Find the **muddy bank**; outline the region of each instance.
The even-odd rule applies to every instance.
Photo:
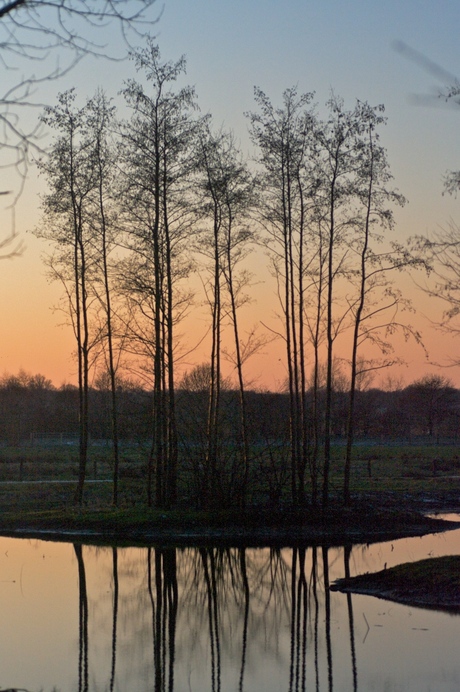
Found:
[[[406,563],[374,573],[361,575],[355,577],[339,579],[329,589],[359,594],[370,595],[412,606],[447,610],[460,613],[460,555],[435,558],[431,558],[412,563]]]
[[[202,545],[211,543],[215,545],[257,547],[309,546],[322,545],[333,546],[375,542],[439,532],[460,527],[457,523],[428,518],[414,508],[405,512],[387,503],[369,503],[364,497],[349,507],[336,507],[323,514],[310,508],[300,511],[287,509],[275,511],[259,508],[250,509],[243,512],[168,512],[113,509],[98,512],[82,509],[48,512],[27,512],[18,516],[13,513],[0,515],[0,535],[91,543],[130,544]]]

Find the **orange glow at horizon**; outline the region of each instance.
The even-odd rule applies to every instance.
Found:
[[[44,266],[36,259],[42,251],[41,243],[32,236],[27,236],[27,247],[23,256],[2,262],[3,285],[9,289],[0,295],[0,315],[4,326],[0,355],[0,375],[15,374],[21,369],[32,374],[42,374],[57,386],[67,383],[76,384],[76,364],[72,355],[75,349],[74,337],[63,313],[53,311],[52,306],[58,304],[62,288],[57,284],[49,284],[44,274]],[[260,336],[266,336],[270,341],[245,365],[245,376],[249,388],[278,391],[283,389],[287,380],[285,345],[281,338],[274,339],[269,329],[282,332],[278,301],[274,288],[265,272],[261,271],[265,278],[251,289],[254,300],[241,311],[241,325],[242,339],[255,326]],[[460,367],[440,367],[449,365],[457,346],[455,338],[442,335],[421,314],[410,315],[411,325],[421,329],[428,355],[412,341],[406,342],[398,336],[395,341],[395,355],[405,360],[406,364],[377,372],[371,386],[384,386],[389,377],[405,386],[414,380],[431,373],[437,373],[451,380],[455,386],[460,386]],[[184,343],[184,350],[200,342],[206,332],[208,317],[206,307],[199,308],[177,329]],[[177,379],[195,365],[209,360],[209,338],[204,338],[200,346],[177,364]],[[232,376],[233,366],[223,361],[224,376]],[[420,293],[415,300],[426,309],[427,301]],[[433,303],[430,307],[430,318],[434,319],[438,307]],[[341,349],[337,354],[339,358],[348,359],[347,350]],[[312,360],[307,347],[307,362]],[[257,255],[259,266],[262,258]]]

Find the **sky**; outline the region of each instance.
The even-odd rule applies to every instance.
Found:
[[[445,171],[460,168],[459,109],[447,107],[435,94],[445,85],[420,62],[409,58],[394,47],[399,41],[453,75],[460,75],[460,55],[458,51],[458,28],[460,24],[460,5],[457,0],[411,0],[377,3],[366,0],[282,0],[233,0],[232,4],[221,0],[158,0],[151,13],[159,18],[152,28],[164,59],[187,58],[187,83],[195,86],[201,111],[212,113],[215,124],[232,130],[245,153],[252,154],[245,113],[255,109],[254,86],[258,86],[277,104],[284,89],[295,85],[300,93],[314,91],[320,109],[333,90],[352,109],[356,99],[368,101],[371,105],[384,104],[388,123],[381,135],[396,185],[408,200],[406,207],[396,210],[396,236],[400,241],[415,234],[430,234],[460,219],[460,200],[442,194]],[[16,228],[25,247],[20,257],[2,261],[0,303],[2,334],[0,345],[0,373],[16,373],[20,368],[49,377],[55,385],[75,381],[74,342],[64,314],[54,309],[59,300],[60,287],[48,283],[41,258],[47,247],[30,233],[40,219],[39,196],[45,187],[32,166],[23,194],[15,210]],[[406,384],[433,371],[447,377],[460,387],[460,367],[440,368],[456,357],[459,342],[439,333],[432,325],[441,315],[442,305],[417,290],[415,282],[408,278],[401,284],[405,295],[412,298],[417,311],[410,321],[422,331],[429,356],[413,344],[398,344],[397,351],[408,363],[392,371],[391,377]],[[126,79],[133,76],[133,64],[88,58],[79,63],[62,81],[44,85],[37,94],[37,101],[53,103],[57,93],[74,85],[84,100],[100,86],[115,97]],[[254,271],[260,278],[253,291],[254,301],[243,318],[247,328],[256,324],[262,334],[262,322],[275,326],[276,297],[264,268],[265,259],[259,251],[252,258]],[[286,376],[281,342],[267,346],[250,368],[252,385],[275,390],[282,385]],[[111,30],[103,37],[112,52],[120,52]],[[3,208],[1,218],[3,229],[8,229],[11,212]],[[195,352],[186,366],[206,359],[205,353]],[[40,109],[25,113],[32,124]]]

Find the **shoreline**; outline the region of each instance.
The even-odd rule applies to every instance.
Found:
[[[289,521],[289,516],[271,517],[269,522],[265,522],[263,515],[256,520],[252,514],[237,522],[233,516],[226,520],[225,515],[210,517],[208,513],[202,515],[195,513],[191,519],[188,514],[148,512],[143,513],[115,510],[102,512],[98,515],[90,512],[51,513],[31,513],[21,517],[0,515],[0,535],[8,537],[29,538],[56,541],[98,544],[136,545],[159,544],[171,547],[213,545],[225,547],[301,547],[325,545],[330,547],[345,545],[371,543],[460,529],[460,522],[449,521],[428,517],[418,512],[374,511],[365,516],[357,511],[344,511],[342,518],[337,511],[319,521],[312,521],[308,515],[300,521]]]
[[[414,562],[403,563],[391,568],[372,573],[363,574],[352,577],[338,579],[330,586],[330,590],[351,594],[367,595],[413,607],[443,610],[453,613],[460,614],[460,555],[454,555],[427,559]]]

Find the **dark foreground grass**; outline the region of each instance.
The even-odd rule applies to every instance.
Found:
[[[412,563],[406,563],[376,573],[361,575],[351,578],[338,580],[331,586],[332,590],[372,595],[382,598],[414,606],[450,609],[460,612],[460,555],[426,559]]]
[[[301,545],[339,545],[377,541],[441,531],[458,525],[424,517],[418,510],[420,500],[405,508],[396,495],[357,495],[350,507],[343,507],[339,498],[332,497],[328,511],[324,512],[307,504],[300,509],[286,505],[276,508],[265,505],[241,508],[200,511],[185,506],[169,511],[148,508],[144,501],[136,504],[127,502],[116,508],[110,505],[111,483],[89,483],[85,492],[85,503],[81,506],[74,503],[75,483],[64,482],[42,483],[23,482],[19,483],[0,484],[0,534],[117,544],[140,544],[163,543],[182,545],[214,544],[272,546]],[[140,492],[141,487],[131,487],[131,493]]]

